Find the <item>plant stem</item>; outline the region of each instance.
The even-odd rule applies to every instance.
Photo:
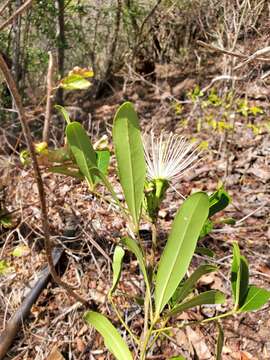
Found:
[[[152,223],[152,246],[153,252],[156,250],[157,246],[157,233],[156,222],[154,223]]]
[[[146,354],[148,346],[147,347],[150,338],[152,334],[153,326],[154,328],[155,323],[152,323],[150,327],[146,333],[144,337],[144,341],[143,341],[141,349],[140,360],[145,360],[146,356]]]
[[[108,298],[111,303],[114,310],[119,320],[129,334],[138,346],[140,343],[140,342],[138,338],[133,334],[128,326],[123,319],[115,304],[114,303],[111,295],[109,295]]]
[[[185,323],[179,325],[174,326],[178,328],[183,328],[188,326],[197,325],[201,325],[207,323],[211,321],[215,321],[232,315],[235,314],[235,310],[231,310],[223,314],[218,315],[214,317],[208,318],[203,320],[193,321]],[[152,331],[153,334],[158,333],[158,334],[163,332],[166,331],[172,330],[174,327],[170,326],[171,327],[165,327],[157,329]]]

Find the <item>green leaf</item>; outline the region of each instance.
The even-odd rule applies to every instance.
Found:
[[[127,345],[122,338],[116,329],[108,319],[104,316],[96,312],[89,311],[84,314],[84,320],[90,325],[91,325],[103,336],[105,345],[109,350],[116,358],[118,360],[133,360],[130,352]]]
[[[247,294],[244,302],[240,309],[237,311],[241,312],[245,312],[257,310],[261,308],[263,306],[269,301],[270,297],[270,291],[267,290],[262,288],[259,288],[253,285],[249,286]]]
[[[60,174],[77,178],[81,180],[85,179],[84,178],[84,177],[79,171],[75,170],[68,169],[67,167],[63,166],[56,166],[48,168],[48,171],[53,173]]]
[[[168,360],[186,360],[186,358],[182,356],[174,356],[176,357],[172,357]]]
[[[8,263],[6,260],[0,260],[0,275],[4,275],[12,270],[12,268]]]
[[[237,293],[237,285],[238,273],[240,265],[240,250],[238,244],[235,242],[233,242],[233,258],[231,268],[231,286],[234,300],[235,304],[239,302],[239,293]]]
[[[200,238],[202,238],[206,236],[208,234],[213,230],[213,222],[211,220],[207,219],[202,229],[200,234]]]
[[[71,122],[68,111],[62,106],[58,105],[53,106],[58,110],[63,117],[64,119],[67,123],[68,125]]]
[[[224,343],[224,334],[221,324],[218,322],[217,322],[219,330],[218,340],[217,343],[216,360],[222,360],[222,351]]]
[[[97,166],[100,171],[105,175],[107,175],[108,168],[110,159],[110,152],[107,150],[98,150],[96,151],[97,157]]]
[[[123,258],[125,253],[122,247],[118,246],[116,246],[114,251],[112,269],[113,267],[113,282],[112,286],[110,290],[110,295],[112,295],[119,281],[121,272]]]
[[[211,195],[210,194],[209,200],[210,202],[209,217],[213,216],[216,213],[223,210],[224,209],[228,206],[231,201],[231,199],[228,193],[224,190],[223,186],[221,186],[218,190]]]
[[[233,294],[235,304],[235,308],[241,307],[245,299],[248,290],[249,276],[249,272],[248,263],[245,257],[240,255],[239,245],[235,242],[233,244],[233,258],[231,270],[231,283]]]
[[[196,247],[200,232],[208,216],[209,208],[209,200],[207,195],[201,191],[192,195],[185,201],[176,215],[168,240],[160,260],[157,273],[155,293],[156,317],[157,318],[174,293],[181,280],[182,280],[187,270]]]
[[[77,164],[81,172],[85,177],[91,190],[93,189],[94,185],[94,177],[91,172],[91,168],[97,166],[96,158],[96,154],[94,150],[90,140],[86,132],[80,123],[76,122],[71,122],[73,123],[68,124],[66,128],[66,134],[69,145],[72,152],[75,158]]]
[[[212,251],[212,250],[205,247],[201,247],[197,246],[195,250],[195,253],[200,255],[207,256],[213,258],[215,255],[214,251]]]
[[[18,245],[12,252],[11,255],[16,256],[14,257],[19,257],[27,255],[30,253],[30,250],[28,246],[22,244]]]
[[[218,269],[217,266],[213,265],[204,264],[204,265],[199,266],[192,274],[183,284],[182,286],[178,288],[173,296],[173,300],[175,304],[179,303],[180,302],[186,298],[194,288],[195,285],[200,278],[204,275],[208,273],[216,271]]]
[[[83,90],[88,89],[91,85],[91,83],[82,76],[77,74],[71,74],[61,80],[60,87],[61,87],[66,90]]]
[[[202,293],[180,304],[176,305],[173,309],[168,312],[168,315],[172,316],[182,312],[193,307],[202,305],[213,304],[223,304],[225,301],[225,297],[223,293],[217,290],[211,290]]]
[[[149,296],[151,296],[151,294],[149,282],[147,272],[143,255],[141,250],[138,244],[132,238],[126,237],[121,240],[124,246],[125,245],[128,249],[128,250],[132,252],[136,257],[138,261],[141,271],[143,275],[148,293]]]
[[[239,307],[241,307],[245,301],[246,296],[248,291],[249,283],[249,270],[248,263],[245,257],[244,256],[240,256],[240,262],[239,277],[240,281],[239,288]]]
[[[115,116],[113,128],[113,141],[114,143],[120,181],[125,197],[126,202],[136,230],[137,230],[140,216],[144,192],[144,186],[146,174],[146,165],[145,163],[143,146],[139,127],[139,123],[137,115],[131,103],[127,102],[120,106]]]

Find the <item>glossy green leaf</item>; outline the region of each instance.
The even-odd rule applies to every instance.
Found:
[[[183,278],[187,270],[196,247],[200,232],[208,216],[209,208],[209,200],[207,195],[201,191],[192,195],[185,201],[176,215],[172,227],[167,243],[161,257],[158,268],[156,280],[155,296],[156,318],[157,318],[174,293],[177,287]]]
[[[84,318],[87,323],[92,326],[103,336],[105,345],[109,350],[116,358],[118,360],[133,360],[130,352],[127,345],[121,336],[116,329],[108,319],[104,316],[96,312],[89,311],[84,314]]]
[[[221,186],[218,190],[211,195],[210,194],[209,200],[210,202],[209,217],[213,216],[216,213],[223,210],[224,209],[228,206],[231,201],[231,199],[228,193],[224,190],[223,186]]]
[[[94,185],[94,177],[91,172],[91,168],[97,167],[96,154],[94,150],[90,140],[86,132],[80,123],[76,122],[71,122],[73,123],[68,124],[66,128],[66,134],[69,146],[75,158],[77,164],[81,172],[85,177],[89,185],[90,189],[93,189]]]
[[[204,275],[211,272],[218,270],[217,266],[213,265],[203,264],[205,265],[200,265],[192,274],[183,284],[182,286],[178,288],[173,296],[173,300],[175,304],[179,303],[180,302],[186,298],[192,291],[193,290],[195,285],[200,278]]]
[[[239,307],[241,307],[242,306],[244,302],[248,291],[249,283],[249,268],[248,263],[245,257],[244,256],[240,256],[240,263],[239,276],[240,280],[239,289]]]
[[[233,258],[231,270],[231,283],[233,294],[235,304],[235,308],[241,307],[245,299],[248,290],[249,276],[249,272],[248,263],[245,257],[240,255],[239,245],[235,242],[233,244]]]
[[[217,290],[211,290],[202,293],[178,305],[177,305],[171,310],[168,313],[170,316],[178,314],[191,308],[196,306],[214,304],[223,304],[225,301],[225,297],[223,293]]]
[[[182,356],[174,356],[176,357],[172,357],[168,360],[186,360],[186,358]]]
[[[61,80],[60,87],[61,87],[66,90],[83,90],[88,89],[91,85],[91,83],[82,76],[78,74],[71,74]]]
[[[64,119],[67,123],[68,125],[71,121],[71,119],[70,119],[68,111],[62,106],[58,105],[55,105],[55,107],[60,113],[63,117]]]
[[[237,294],[237,285],[238,273],[240,265],[240,250],[238,245],[235,241],[233,244],[233,258],[231,268],[231,284],[234,301],[236,303],[238,303],[239,299],[239,291]]]
[[[125,245],[128,249],[128,250],[132,252],[136,257],[138,261],[140,269],[143,275],[145,282],[146,286],[149,296],[151,296],[150,287],[147,272],[143,255],[141,250],[139,246],[136,242],[136,241],[131,238],[127,237],[126,237],[121,240],[124,246]]]
[[[127,102],[120,106],[115,116],[113,128],[113,139],[120,181],[125,197],[126,202],[134,224],[137,231],[140,216],[143,198],[146,173],[146,165],[145,163],[143,146],[139,127],[139,123],[137,115],[131,103]]]
[[[113,267],[113,282],[112,286],[110,290],[110,296],[114,292],[117,285],[119,281],[121,273],[122,265],[123,258],[125,253],[122,247],[118,246],[116,246],[114,251],[112,269]]]
[[[249,286],[247,294],[243,304],[239,310],[237,311],[241,312],[245,312],[257,310],[261,308],[263,306],[269,301],[270,297],[270,291],[268,291],[268,290],[251,285],[252,286]]]
[[[216,360],[222,360],[222,351],[224,343],[224,334],[223,329],[220,323],[218,321],[218,327],[219,331],[217,343]]]

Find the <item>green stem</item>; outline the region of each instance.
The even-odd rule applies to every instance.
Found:
[[[150,327],[145,335],[144,340],[142,344],[140,358],[140,360],[145,360],[146,356],[146,354],[148,346],[147,347],[150,338],[152,334],[153,328],[155,324],[156,323],[152,323]]]
[[[216,317],[208,318],[203,320],[193,321],[174,326],[160,328],[152,331],[153,334],[157,333],[158,334],[162,333],[162,332],[171,330],[176,327],[179,328],[183,328],[188,326],[197,325],[201,325],[207,323],[211,321],[215,321],[232,315],[236,313],[235,312],[234,310],[230,310],[229,312],[215,316]]]
[[[111,303],[114,310],[119,320],[129,334],[138,346],[140,343],[140,342],[138,338],[133,334],[128,326],[123,319],[117,308],[112,299],[112,296],[109,295],[108,298]]]

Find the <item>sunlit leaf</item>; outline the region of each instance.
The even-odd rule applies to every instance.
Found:
[[[75,158],[77,164],[81,172],[85,177],[88,183],[91,190],[93,189],[94,185],[94,176],[91,172],[91,168],[97,167],[96,154],[94,150],[90,140],[86,132],[80,123],[76,122],[72,122],[67,125],[66,130],[66,134],[69,146]]]
[[[63,117],[67,123],[68,125],[71,121],[71,119],[70,119],[68,111],[62,106],[58,105],[55,105],[55,107],[60,113]]]
[[[208,273],[216,271],[218,269],[216,265],[202,264],[204,265],[199,266],[191,275],[182,285],[182,286],[178,288],[173,296],[173,300],[174,304],[176,304],[180,302],[186,298],[192,291],[198,280],[204,275]]]
[[[131,103],[127,102],[120,106],[115,116],[113,128],[113,139],[120,181],[125,197],[126,202],[136,230],[138,230],[138,225],[141,212],[144,190],[144,186],[146,174],[146,168],[142,141],[139,127],[139,123],[137,115]]]
[[[84,90],[88,89],[91,85],[91,83],[82,76],[78,74],[73,74],[69,75],[63,79],[62,79],[59,86],[66,90]]]
[[[215,304],[223,304],[225,301],[225,297],[223,293],[217,290],[211,290],[202,293],[178,305],[177,305],[171,310],[168,313],[169,316],[175,315],[187,310],[196,306]]]
[[[267,290],[262,288],[259,288],[253,285],[252,285],[250,286],[249,286],[247,294],[243,304],[239,310],[237,311],[241,312],[245,312],[257,310],[264,306],[269,300],[270,298],[270,291]]]
[[[97,157],[97,166],[100,171],[105,175],[107,175],[109,163],[110,161],[110,152],[107,150],[98,150],[96,151]]]
[[[132,356],[129,350],[127,345],[122,338],[116,329],[108,319],[104,316],[96,312],[89,311],[84,314],[84,318],[87,323],[92,326],[103,336],[105,345],[109,350],[116,358],[118,360],[133,360]]]
[[[198,239],[202,228],[208,216],[209,208],[209,200],[207,195],[201,191],[192,195],[185,201],[176,215],[168,240],[160,260],[157,272],[155,294],[156,318],[157,318],[174,293],[177,287],[183,278],[187,270],[195,250]]]

